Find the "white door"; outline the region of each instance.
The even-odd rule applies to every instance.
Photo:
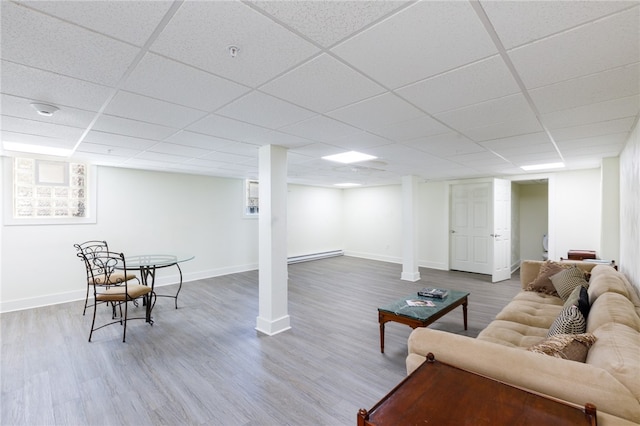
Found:
[[[492,276],[492,282],[502,281],[510,278],[511,234],[510,226],[511,220],[511,182],[507,180],[495,179],[491,182],[452,185],[451,194],[450,245],[451,249],[450,264],[451,269],[484,274]]]
[[[510,279],[511,275],[511,183],[509,180],[495,179],[493,187],[493,230],[492,234],[493,246],[493,257],[492,282],[496,282]]]
[[[457,184],[451,186],[451,208],[450,245],[451,249],[450,264],[450,269],[492,275],[493,238],[489,235],[493,234],[493,216],[492,187],[491,182],[485,183]]]

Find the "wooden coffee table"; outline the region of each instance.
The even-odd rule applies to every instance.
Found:
[[[550,425],[559,426],[597,426],[597,411],[595,405],[586,402],[584,407],[556,400],[521,389],[435,360],[434,354],[429,353],[424,363],[408,376],[370,410],[360,409],[357,415],[357,426],[436,425],[490,425],[495,426],[510,425],[531,426]]]
[[[413,328],[422,327],[426,327],[457,307],[462,305],[464,324],[464,329],[467,330],[467,310],[469,293],[452,290],[448,290],[449,292],[448,296],[443,299],[420,297],[415,293],[385,306],[378,308],[379,315],[380,337],[380,348],[382,353],[384,353],[384,343],[385,323],[390,321],[405,324]],[[406,300],[427,300],[432,301],[435,305],[434,307],[420,306],[409,306]]]

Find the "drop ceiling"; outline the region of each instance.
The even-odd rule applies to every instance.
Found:
[[[287,147],[289,182],[321,186],[349,182],[371,185],[398,183],[405,174],[433,180],[522,175],[521,165],[564,162],[569,170],[599,167],[602,158],[618,156],[638,120],[640,108],[640,3],[636,1],[183,1],[1,1],[1,141],[68,149],[72,157],[102,165],[239,178],[258,177],[258,149],[266,144]],[[378,159],[352,165],[330,163],[320,157],[353,150],[373,155]],[[54,105],[60,109],[50,117],[41,116],[29,105],[34,102]],[[228,46],[239,48],[234,58]]]

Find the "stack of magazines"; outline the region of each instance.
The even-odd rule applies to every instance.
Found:
[[[440,299],[446,298],[448,294],[448,290],[444,289],[432,288],[423,288],[423,289],[417,292],[418,296]]]

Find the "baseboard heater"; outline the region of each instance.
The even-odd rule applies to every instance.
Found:
[[[344,255],[344,250],[335,250],[333,251],[329,251],[325,252],[315,253],[304,255],[289,257],[288,260],[288,264],[298,263],[303,262],[322,259],[327,258],[340,256]]]

